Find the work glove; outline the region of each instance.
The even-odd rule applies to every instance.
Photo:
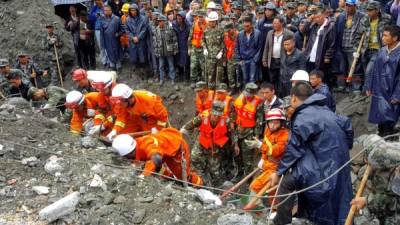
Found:
[[[117,131],[113,129],[106,137],[109,141],[113,141],[113,140],[117,135]]]
[[[97,125],[93,126],[88,132],[88,135],[93,136],[96,134],[98,134],[101,130],[101,125]]]
[[[181,133],[186,135],[189,136],[189,133],[187,129],[186,131],[186,129],[182,127],[180,130]]]
[[[264,160],[262,158],[258,163],[258,165],[257,165],[259,169],[263,169]]]
[[[50,44],[53,45],[57,42],[57,39],[55,38],[50,38],[49,41]]]
[[[222,58],[223,53],[221,50],[216,56],[217,61],[218,60]]]
[[[151,127],[151,134],[157,134],[159,132],[157,128],[153,127],[152,129]]]
[[[246,145],[250,148],[253,149],[258,149],[262,146],[262,142],[257,139],[252,139],[254,140],[245,140]]]
[[[203,51],[204,56],[208,56],[208,51],[205,47]]]
[[[93,109],[87,109],[87,113],[88,117],[91,117],[95,116],[95,110]]]
[[[357,52],[354,52],[353,55],[354,58],[359,58],[360,56],[361,55]]]

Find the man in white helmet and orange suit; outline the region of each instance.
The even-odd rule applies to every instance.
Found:
[[[177,130],[173,128],[165,128],[155,134],[151,134],[141,137],[135,139],[126,134],[117,135],[112,144],[114,149],[116,149],[120,156],[146,162],[144,168],[143,173],[139,176],[143,177],[152,175],[153,171],[168,177],[186,181],[193,184],[202,185],[203,181],[201,177],[191,170],[190,159],[190,150],[181,133]]]

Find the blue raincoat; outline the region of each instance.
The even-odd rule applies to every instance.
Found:
[[[340,167],[349,160],[349,151],[352,147],[353,139],[353,131],[351,122],[349,118],[337,115],[330,110],[326,105],[326,97],[320,94],[313,94],[301,105],[294,112],[291,125],[291,132],[285,152],[278,168],[278,176],[292,169],[292,174],[295,179],[297,189],[302,189],[310,186],[322,180],[332,174]],[[298,215],[306,218],[318,225],[340,225],[344,224],[350,207],[350,202],[352,198],[352,187],[350,175],[350,166],[347,166],[335,176],[318,186],[298,195]]]
[[[331,93],[328,86],[326,84],[322,84],[319,88],[314,90],[314,93],[318,93],[323,95],[327,98],[326,100],[326,104],[334,113],[336,110],[336,103],[334,97]]]
[[[184,12],[180,12],[180,16],[184,19],[184,24],[181,28],[175,20],[173,24],[173,29],[174,29],[177,35],[178,47],[178,53],[176,57],[176,61],[177,65],[183,67],[187,65],[189,61],[188,48],[188,41],[190,31],[190,27],[185,20],[185,14]]]
[[[121,58],[122,54],[119,37],[121,33],[121,23],[120,18],[112,14],[111,18],[102,17],[101,20],[100,35],[101,33],[101,47],[105,49],[106,51],[108,60],[114,63],[118,63]]]
[[[398,121],[400,108],[399,104],[394,105],[389,102],[392,100],[400,101],[400,81],[399,83],[400,75],[400,44],[390,53],[389,54],[386,47],[380,49],[375,60],[374,65],[369,74],[366,75],[365,89],[372,92],[370,111],[368,121],[375,124],[382,124],[388,122],[392,122],[396,123]]]
[[[140,14],[138,6],[136,4],[132,4],[129,9],[133,9],[137,10],[137,16],[133,17],[130,14],[126,20],[125,31],[129,36],[130,42],[129,49],[129,53],[130,59],[133,64],[141,63],[145,63],[147,59],[147,53],[148,47],[146,42],[149,37],[148,32],[149,30],[148,19],[144,16]],[[133,37],[138,37],[139,41],[137,44],[132,41]]]

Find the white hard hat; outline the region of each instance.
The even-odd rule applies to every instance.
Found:
[[[115,150],[117,150],[120,156],[124,156],[130,153],[135,150],[137,144],[134,138],[127,134],[120,134],[122,135],[118,135],[113,141],[112,146]]]
[[[111,73],[104,71],[96,71],[93,73],[89,73],[89,70],[88,72],[88,78],[91,82],[92,86],[96,89],[101,88],[106,88],[112,85],[113,81],[113,77]]]
[[[82,104],[85,98],[83,94],[81,92],[74,90],[75,91],[70,91],[66,96],[66,104],[77,105],[78,105]]]
[[[207,4],[207,9],[216,9],[216,5],[215,2],[211,1]]]
[[[120,97],[126,99],[130,97],[132,95],[133,91],[130,87],[125,84],[118,84],[113,88],[112,93],[112,97]]]
[[[297,70],[292,76],[291,81],[304,81],[309,82],[309,75],[306,71],[302,70]]]
[[[209,13],[207,17],[207,21],[218,21],[218,13],[214,11],[213,11]]]

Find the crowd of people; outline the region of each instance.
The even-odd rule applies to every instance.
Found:
[[[280,186],[269,195],[278,194],[275,224],[290,224],[293,215],[306,218],[315,224],[343,225],[352,204],[363,209],[367,200],[363,198],[356,198],[352,201],[353,193],[349,166],[340,169],[350,159],[349,152],[353,145],[353,131],[350,119],[336,113],[335,92],[347,92],[356,96],[363,94],[371,97],[370,122],[378,125],[378,134],[383,137],[394,133],[400,112],[400,0],[387,2],[346,0],[334,1],[210,1],[109,1],[95,0],[86,11],[77,11],[77,7],[70,6],[70,17],[65,23],[65,29],[71,31],[78,68],[71,73],[74,91],[63,89],[64,70],[62,56],[58,53],[64,47],[61,39],[54,30],[53,24],[46,24],[47,35],[42,44],[48,56],[48,63],[43,69],[26,53],[18,53],[16,65],[12,66],[7,59],[0,59],[1,98],[22,97],[32,102],[47,101],[42,111],[57,109],[69,115],[71,133],[78,135],[89,135],[110,143],[120,156],[145,163],[141,179],[156,172],[185,183],[218,187],[227,179],[238,182],[258,168],[259,172],[248,183],[251,196],[255,196],[267,187]],[[158,80],[161,86],[169,80],[173,83],[186,80],[194,90],[196,114],[178,130],[170,125],[168,111],[159,95],[145,90],[136,90],[118,81],[117,75],[123,66],[129,66],[131,73]],[[382,208],[370,211],[384,224],[395,224],[396,203],[382,200]],[[335,173],[330,179],[297,195],[285,197],[296,190],[307,188]],[[192,150],[187,142],[194,130],[199,130]],[[398,195],[382,190],[387,199],[399,199]],[[104,71],[96,70],[96,55]],[[269,205],[275,203],[271,200],[257,203]]]

